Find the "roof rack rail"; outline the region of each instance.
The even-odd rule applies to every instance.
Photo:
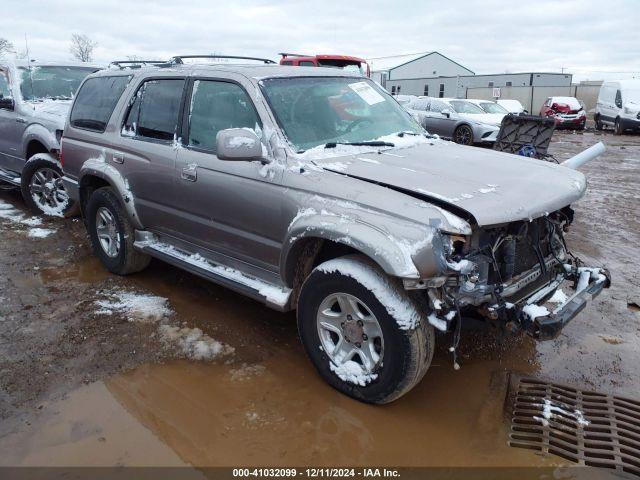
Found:
[[[119,60],[110,62],[109,66],[113,65],[121,69],[128,68],[140,68],[144,65],[160,65],[168,63],[166,60]]]
[[[313,57],[314,55],[303,54],[291,53],[281,52],[277,54],[280,55],[283,57],[283,58],[288,56],[293,57]]]
[[[258,61],[262,62],[266,64],[276,64],[273,60],[263,58],[242,56],[218,55],[179,55],[171,58],[171,63],[176,64],[184,64],[183,59],[203,58],[220,59],[234,59],[249,60]]]

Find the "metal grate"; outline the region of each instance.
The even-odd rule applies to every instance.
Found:
[[[510,446],[530,449],[553,454],[581,465],[605,468],[640,476],[640,402],[628,399],[598,393],[582,391],[571,387],[553,384],[534,379],[516,378],[517,387],[512,384],[513,416],[509,440]]]

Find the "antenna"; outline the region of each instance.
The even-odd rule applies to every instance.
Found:
[[[27,35],[25,32],[25,41],[26,55],[28,68],[29,78],[31,90],[31,95],[34,96],[34,92],[33,81],[32,72],[31,61],[29,51]]]

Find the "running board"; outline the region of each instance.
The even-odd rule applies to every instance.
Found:
[[[199,254],[190,254],[165,243],[156,240],[142,239],[134,242],[134,248],[151,256],[192,273],[200,277],[218,284],[261,302],[278,311],[290,311],[290,301],[292,290],[288,288],[279,286],[258,278],[248,276],[238,270],[212,263],[207,260]]]
[[[0,181],[6,182],[19,187],[21,184],[21,180],[20,175],[14,172],[8,171],[1,168],[0,169]]]

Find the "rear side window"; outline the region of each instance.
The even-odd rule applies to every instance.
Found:
[[[82,128],[103,133],[118,101],[130,80],[132,76],[116,76],[114,77],[101,77],[91,78],[85,81],[77,95],[70,118],[70,122],[73,127]]]
[[[146,81],[138,90],[134,97],[122,131],[123,135],[166,141],[173,141],[177,131],[177,126],[184,84],[184,79],[161,79]]]
[[[197,80],[194,83],[189,115],[189,124],[188,145],[215,152],[216,136],[220,130],[232,128],[248,128],[259,132],[261,123],[252,102],[244,90],[237,84],[219,81]]]

